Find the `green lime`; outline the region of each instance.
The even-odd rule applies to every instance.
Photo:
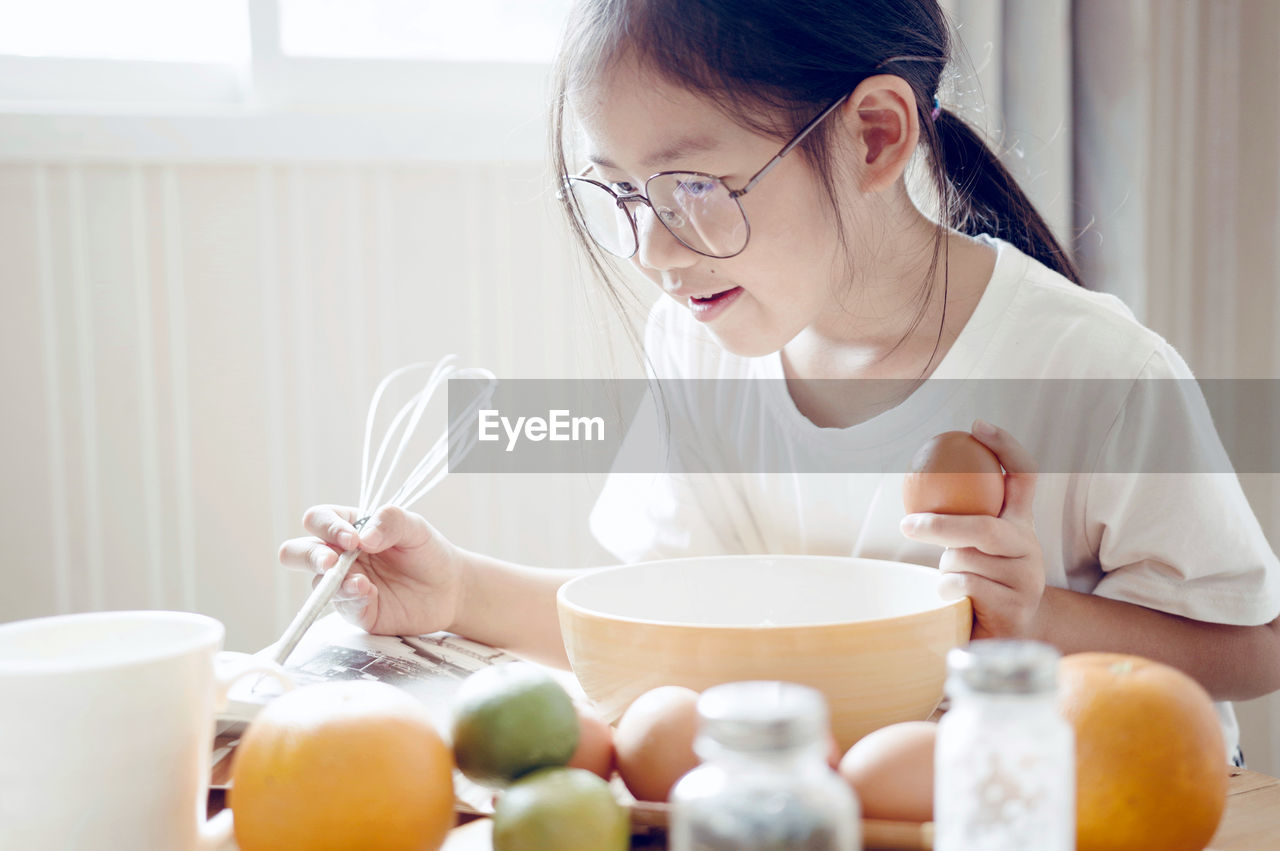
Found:
[[[570,697],[548,672],[532,663],[513,662],[477,671],[464,681],[454,700],[452,734],[454,753],[458,768],[473,781],[490,786],[501,786],[538,768],[564,765],[572,756],[578,743],[579,723]]]
[[[630,846],[630,827],[627,811],[614,797],[607,783],[589,770],[573,768],[546,768],[527,775],[510,786],[498,800],[493,818],[493,851],[624,851]]]

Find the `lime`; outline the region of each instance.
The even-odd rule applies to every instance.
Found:
[[[513,662],[477,671],[465,680],[455,697],[452,736],[455,758],[459,769],[475,782],[491,786],[502,786],[535,769],[566,764],[576,749],[579,733],[577,714],[567,693],[544,669],[530,663]]]
[[[623,851],[630,846],[629,818],[625,809],[614,797],[607,783],[592,772],[580,768],[544,768],[525,776],[510,786],[498,800],[493,819],[493,851],[542,851],[549,848],[558,851]]]

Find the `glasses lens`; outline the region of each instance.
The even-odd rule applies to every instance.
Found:
[[[697,173],[665,173],[651,178],[646,187],[647,194],[656,213],[673,235],[691,249],[715,257],[734,256],[745,248],[748,234],[748,225],[739,203],[731,194],[727,186],[717,178]]]
[[[634,228],[627,213],[617,204],[615,194],[591,181],[568,177],[566,186],[572,194],[573,205],[581,224],[591,237],[605,250],[614,255],[625,258],[632,256],[637,248]]]

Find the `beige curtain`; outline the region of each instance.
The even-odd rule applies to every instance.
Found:
[[[955,25],[960,57],[944,85],[943,100],[984,129],[1060,237],[1073,244],[1091,287],[1119,294],[1145,322],[1171,338],[1201,376],[1269,377],[1280,369],[1280,352],[1272,330],[1280,316],[1277,212],[1280,182],[1280,4],[1273,0],[942,0]]]
[[[1144,323],[1172,341],[1200,377],[1280,378],[1280,79],[1280,3],[1275,0],[942,0],[955,24],[961,54],[942,99],[985,130],[1058,234],[1072,244],[1088,286],[1120,295]],[[1238,704],[1245,754],[1253,769],[1280,773],[1280,697]],[[1273,546],[1280,545],[1280,476],[1245,472],[1241,478]],[[1279,432],[1280,409],[1262,427]]]
[[[941,99],[945,105],[960,112],[974,125],[984,130],[1060,238],[1068,236],[1072,226],[1072,153],[1071,0],[942,0],[954,23],[956,61],[945,79]]]

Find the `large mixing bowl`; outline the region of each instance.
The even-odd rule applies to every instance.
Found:
[[[699,691],[718,683],[745,680],[783,680],[814,686],[826,695],[832,718],[832,729],[842,750],[870,731],[890,723],[928,718],[942,699],[947,650],[967,643],[972,622],[969,599],[945,601],[937,596],[938,570],[915,565],[869,559],[811,556],[722,556],[656,561],[595,570],[566,582],[558,592],[559,617],[569,661],[581,686],[607,720],[614,721],[639,694],[661,685],[682,685]]]

